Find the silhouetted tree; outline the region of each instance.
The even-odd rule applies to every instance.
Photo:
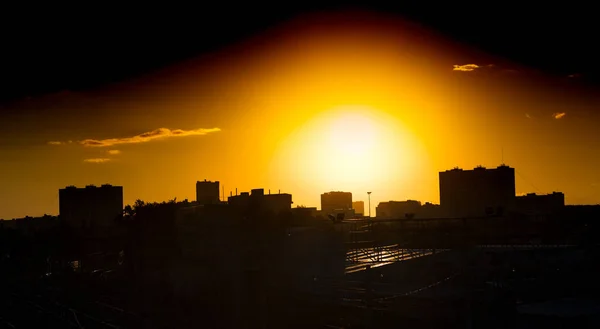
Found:
[[[134,216],[135,213],[133,207],[130,205],[126,205],[123,212],[124,217],[129,218],[133,216]]]

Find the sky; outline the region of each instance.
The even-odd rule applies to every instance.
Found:
[[[293,194],[294,205],[319,206],[320,193],[333,190],[351,191],[354,199],[367,201],[367,191],[371,191],[372,210],[380,201],[413,199],[438,203],[438,172],[456,167],[468,169],[481,165],[494,168],[503,162],[515,168],[517,193],[563,191],[569,204],[600,204],[600,157],[596,155],[600,140],[597,127],[600,121],[597,51],[592,45],[593,17],[581,6],[514,10],[509,1],[491,13],[482,8],[441,5],[434,13],[427,5],[330,4],[269,7],[258,4],[233,10],[215,5],[197,13],[181,8],[162,8],[146,15],[133,12],[81,8],[80,15],[67,15],[57,7],[51,14],[23,13],[4,23],[14,32],[3,42],[0,100],[0,219],[58,213],[58,189],[68,185],[109,184],[124,186],[125,205],[139,199],[150,201],[194,199],[196,180],[219,180],[226,195],[256,188]]]

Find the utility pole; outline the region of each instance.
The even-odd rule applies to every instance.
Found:
[[[367,192],[368,196],[368,200],[369,214],[369,219],[371,219],[371,209],[370,196],[372,192]]]

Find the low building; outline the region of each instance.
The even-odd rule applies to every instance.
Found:
[[[0,230],[6,229],[7,230],[16,230],[27,236],[33,235],[37,232],[49,230],[53,228],[58,227],[58,217],[47,215],[37,217],[33,217],[27,216],[23,218],[17,218],[10,220],[0,220]]]
[[[434,204],[429,202],[425,202],[421,207],[420,210],[416,213],[415,217],[418,218],[439,218],[444,217],[447,215],[443,213],[441,206],[438,204]]]
[[[253,189],[250,193],[246,192],[242,192],[240,195],[230,196],[228,199],[228,204],[232,207],[239,209],[250,209],[263,212],[268,212],[276,214],[283,212],[289,212],[292,208],[293,203],[291,194],[284,193],[270,194],[272,193],[265,194],[263,189]]]
[[[405,201],[395,201],[381,202],[376,208],[376,217],[380,219],[397,219],[414,217],[421,209],[421,202],[414,200],[407,200]]]
[[[352,193],[348,192],[334,191],[329,192],[321,194],[321,211],[325,214],[333,214],[342,212],[346,213],[353,209],[352,197]]]
[[[542,215],[555,213],[560,210],[565,206],[565,197],[563,193],[559,192],[553,192],[552,194],[540,195],[534,193],[530,193],[523,196],[517,196],[515,202],[515,210],[519,213],[534,215]]]
[[[291,209],[292,211],[292,215],[300,217],[315,217],[319,214],[316,207],[296,207]]]

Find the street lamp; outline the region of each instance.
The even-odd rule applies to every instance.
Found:
[[[368,196],[368,200],[369,214],[369,220],[371,217],[371,207],[370,200],[370,196],[372,192],[367,192]]]

